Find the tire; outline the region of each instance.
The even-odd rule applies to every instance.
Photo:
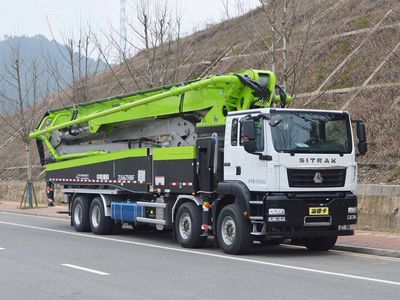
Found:
[[[112,228],[110,234],[114,235],[118,235],[121,234],[123,224],[120,222],[113,222],[112,224]]]
[[[198,248],[204,246],[208,236],[201,236],[202,232],[201,228],[202,222],[202,216],[200,208],[193,203],[183,203],[179,208],[176,215],[175,220],[175,232],[179,243],[182,247],[189,248]]]
[[[99,235],[103,235],[110,234],[112,229],[113,229],[113,221],[110,217],[106,217],[103,205],[103,202],[101,198],[97,197],[92,200],[90,207],[89,214],[89,219],[90,227],[92,232]]]
[[[79,196],[74,199],[72,206],[71,213],[71,218],[72,224],[75,230],[79,232],[85,232],[90,231],[89,218],[89,199],[85,197],[81,196]]]
[[[306,239],[304,244],[309,251],[326,251],[332,248],[335,244],[337,240],[337,236],[332,236],[334,237],[321,237]]]
[[[250,223],[244,220],[241,215],[237,206],[233,204],[231,204],[224,207],[221,211],[218,217],[217,224],[217,234],[218,242],[223,251],[228,254],[244,254],[248,252],[250,248],[251,244],[250,227]]]

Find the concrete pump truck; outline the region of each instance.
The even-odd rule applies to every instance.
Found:
[[[365,129],[362,120],[352,120],[346,111],[287,109],[292,99],[276,83],[274,72],[257,70],[245,70],[240,72],[204,78],[48,111],[30,137],[36,139],[41,163],[45,166],[47,186],[61,185],[64,196],[68,202],[72,225],[76,231],[91,231],[95,234],[108,234],[119,231],[124,223],[134,226],[152,226],[158,230],[171,229],[182,247],[202,247],[209,236],[213,236],[215,242],[225,253],[238,254],[247,252],[254,241],[279,244],[284,240],[291,240],[304,245],[310,250],[327,250],[334,246],[338,236],[354,234],[350,226],[357,222],[357,199],[354,193],[357,181],[356,151],[351,122],[356,123],[358,154],[364,154],[367,149]]]

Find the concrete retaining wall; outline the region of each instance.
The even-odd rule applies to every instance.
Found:
[[[19,203],[21,201],[24,191],[26,185],[26,181],[20,181],[14,180],[12,181],[0,181],[0,200],[7,201],[14,201]],[[37,200],[39,204],[47,204],[46,189],[46,184],[42,180],[38,182],[34,182],[34,187]],[[62,193],[56,190],[56,202],[61,201],[62,197]]]
[[[359,216],[357,227],[359,229],[364,229],[389,232],[400,232],[400,185],[389,185],[367,184],[359,184],[357,189]]]
[[[357,228],[377,231],[394,232],[400,232],[400,185],[385,185],[363,184],[359,184],[356,193],[358,197],[359,218]],[[25,181],[5,181],[0,183],[0,200],[20,202],[25,186]],[[38,203],[43,204],[47,204],[46,193],[46,187],[44,182],[34,182]],[[59,187],[55,192],[56,202],[60,202],[62,198],[62,194]]]

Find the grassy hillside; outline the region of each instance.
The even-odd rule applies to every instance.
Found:
[[[400,184],[400,49],[395,47],[400,41],[400,4],[398,0],[298,0],[295,17],[290,15],[289,21],[292,32],[288,48],[288,63],[290,71],[296,66],[294,73],[289,76],[287,86],[288,91],[295,95],[294,107],[303,107],[340,109],[355,93],[359,93],[346,107],[354,117],[365,120],[368,132],[369,152],[365,157],[359,158],[360,168],[360,180],[366,182]],[[175,42],[167,54],[172,64],[162,82],[166,83],[249,68],[270,69],[272,60],[271,50],[272,34],[271,26],[266,16],[270,11],[268,6],[265,11],[261,8],[252,11],[243,16],[220,23],[181,39],[178,46]],[[102,98],[148,86],[146,52],[141,52],[113,69],[90,79],[90,98]],[[276,71],[278,78],[282,78],[282,66],[280,58],[282,41],[279,37],[276,43]],[[279,25],[283,17],[281,4],[284,1],[279,1],[276,18]],[[335,74],[329,76],[346,58],[350,58]],[[5,157],[10,154],[0,148],[0,156]],[[332,77],[321,87],[328,76]],[[59,102],[55,101],[51,104],[56,107]],[[10,165],[4,158],[3,165]],[[366,83],[371,74],[375,75]],[[160,54],[163,49],[156,49]],[[17,145],[13,149],[21,149]],[[133,69],[134,79],[131,75]]]

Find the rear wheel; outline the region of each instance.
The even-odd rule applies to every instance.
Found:
[[[202,217],[200,208],[193,203],[183,203],[179,208],[176,215],[175,220],[175,230],[178,241],[180,245],[186,248],[193,248],[202,247],[205,243],[207,239],[207,236],[201,236],[202,232],[201,227]]]
[[[113,221],[110,217],[106,217],[105,215],[105,211],[103,206],[103,202],[101,198],[97,197],[92,200],[90,207],[89,219],[90,221],[90,227],[93,233],[101,235],[108,234],[110,234],[113,227]]]
[[[230,254],[242,254],[247,253],[249,249],[251,244],[250,227],[250,223],[243,219],[236,205],[231,204],[224,207],[221,212],[218,218],[217,231],[218,243],[225,253]]]
[[[326,251],[332,248],[335,244],[337,240],[337,236],[332,236],[334,237],[322,237],[312,238],[306,239],[304,245],[305,243],[306,248],[311,251]]]
[[[89,199],[83,196],[79,196],[74,199],[72,206],[71,213],[72,224],[75,230],[79,232],[83,232],[90,231],[89,218]]]

